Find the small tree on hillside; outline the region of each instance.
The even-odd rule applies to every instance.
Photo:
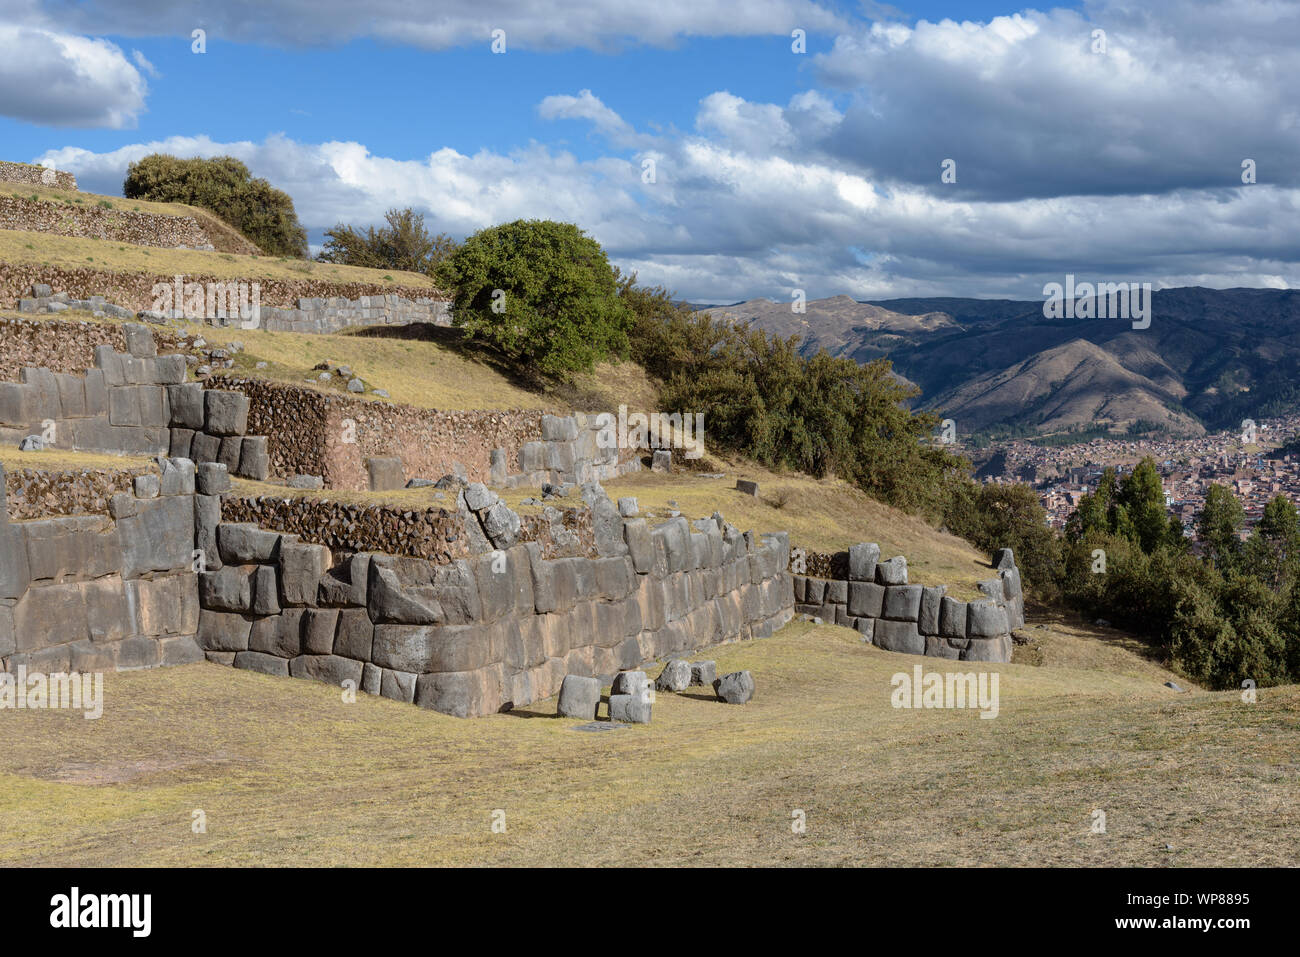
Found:
[[[627,354],[631,312],[619,295],[615,275],[601,246],[575,225],[543,220],[520,220],[475,232],[434,273],[440,286],[453,294],[453,322],[506,354],[546,375],[561,376],[592,368],[596,361]]]
[[[189,204],[208,210],[238,230],[268,254],[304,258],[308,255],[306,233],[298,221],[292,200],[286,193],[271,186],[266,179],[254,178],[244,163],[232,157],[183,159],[165,154],[151,154],[129,166],[123,189],[126,198]]]
[[[390,209],[385,216],[387,226],[377,229],[369,227],[364,232],[342,223],[326,231],[324,248],[318,257],[319,261],[373,268],[403,270],[432,276],[441,262],[453,253],[457,244],[445,233],[431,235],[424,225],[424,216],[408,207],[402,210]]]

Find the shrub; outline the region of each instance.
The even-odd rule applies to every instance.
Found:
[[[861,364],[821,352],[806,358],[799,353],[797,336],[784,339],[750,327],[723,322],[675,301],[667,289],[636,286],[636,274],[618,277],[620,296],[633,315],[632,356],[662,383],[660,403],[669,410],[704,413],[707,441],[711,445],[735,451],[770,467],[795,469],[820,478],[835,475],[899,507],[933,516],[941,514],[951,489],[969,466],[944,450],[927,446],[924,441],[938,421],[932,413],[912,414],[904,404],[916,394],[893,378],[888,361]]]
[[[431,235],[424,225],[424,217],[409,207],[403,210],[390,209],[385,216],[388,225],[377,230],[370,226],[364,233],[350,226],[340,224],[325,233],[326,241],[318,260],[325,262],[381,269],[396,269],[434,276],[439,265],[454,252],[456,245],[447,234]]]
[[[453,322],[515,360],[545,375],[563,378],[574,372],[592,369],[596,361],[627,355],[631,313],[619,296],[614,272],[599,244],[572,224],[538,220],[521,220],[478,231],[466,239],[435,271],[438,284],[453,295]]]
[[[125,198],[190,204],[208,210],[238,230],[266,253],[303,258],[307,255],[306,233],[299,223],[290,197],[261,178],[254,179],[244,163],[232,157],[183,159],[165,154],[151,154],[130,165],[124,185]]]

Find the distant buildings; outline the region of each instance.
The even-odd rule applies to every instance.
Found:
[[[984,482],[1024,482],[1037,488],[1050,525],[1062,529],[1084,494],[1095,488],[1106,468],[1113,467],[1123,476],[1147,455],[1155,459],[1162,477],[1168,510],[1182,522],[1185,534],[1191,535],[1208,486],[1217,483],[1228,487],[1243,503],[1250,526],[1258,520],[1266,503],[1280,492],[1300,506],[1300,456],[1294,455],[1268,459],[1267,454],[1300,434],[1300,414],[1260,422],[1254,451],[1248,451],[1238,432],[1220,432],[1189,439],[1144,440],[1099,438],[1072,446],[1046,447],[1019,439],[995,446],[993,459],[1001,468],[993,475],[987,467],[981,472]]]

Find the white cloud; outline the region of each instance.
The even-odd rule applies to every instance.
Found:
[[[1300,186],[1300,75],[1294,68],[1294,45],[1300,34],[1300,4],[1233,0],[1212,4],[1157,0],[1137,6],[1120,0],[1100,0],[1077,10],[1026,11],[981,23],[953,21],[879,24],[838,35],[830,52],[813,56],[814,70],[823,84],[853,98],[843,120],[821,146],[844,161],[882,177],[940,190],[939,167],[944,157],[958,160],[960,193],[995,197],[1044,196],[1085,193],[1148,193],[1180,188],[1228,188],[1239,184],[1240,160],[1251,157],[1270,169],[1268,182]],[[1094,52],[1093,30],[1105,30],[1105,53]]]
[[[0,23],[0,115],[49,126],[132,128],[144,107],[147,86],[143,77],[117,46],[103,39],[93,39],[40,28]]]
[[[49,152],[38,159],[72,171],[87,188],[117,191],[129,162],[155,150],[183,155],[234,155],[294,197],[303,224],[315,232],[341,222],[374,223],[391,207],[411,205],[425,212],[429,227],[459,235],[515,218],[552,218],[578,223],[606,246],[614,261],[689,298],[723,302],[762,294],[783,300],[796,285],[815,297],[846,292],[860,298],[911,295],[1039,295],[1043,282],[1066,274],[1154,282],[1158,287],[1193,282],[1207,285],[1300,284],[1295,222],[1300,218],[1300,190],[1262,186],[1223,191],[1182,190],[1163,195],[1059,197],[1004,200],[955,199],[907,186],[880,184],[856,172],[815,160],[752,155],[698,135],[660,141],[657,183],[643,184],[639,160],[608,156],[586,161],[536,143],[507,154],[483,150],[471,155],[443,148],[418,161],[376,156],[358,142],[301,143],[278,135],[261,142],[218,143],[204,138],[175,137],[98,154],[71,148]],[[591,111],[600,122],[618,124],[599,110]]]
[[[169,0],[118,0],[111,4],[68,4],[50,0],[26,0],[28,19],[55,19],[85,32],[123,36],[187,35],[196,26],[207,28],[210,38],[294,47],[346,42],[363,36],[432,49],[480,43],[488,50],[492,29],[505,29],[508,49],[605,49],[631,44],[666,46],[683,37],[788,35],[795,27],[824,32],[842,28],[846,21],[824,4],[806,0],[746,0],[742,15],[732,0],[657,0],[652,4],[622,0],[526,0],[441,0],[435,5],[415,5],[406,0],[373,0],[361,5],[352,0],[287,0],[271,4],[261,0],[233,0],[203,5],[201,10]]]

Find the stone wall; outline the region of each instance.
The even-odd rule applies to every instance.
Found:
[[[72,191],[78,190],[76,178],[72,173],[34,165],[4,161],[0,161],[0,181],[35,186],[42,186]]]
[[[979,589],[986,597],[969,603],[946,596],[947,586],[909,585],[906,559],[901,555],[880,563],[880,548],[874,544],[859,544],[841,553],[825,554],[795,549],[792,564],[795,608],[798,613],[858,630],[866,640],[886,650],[960,660],[1010,662],[1012,649],[1011,630],[1024,626],[1022,583],[1010,549],[1001,550],[995,561],[998,576],[979,583]]]
[[[36,232],[55,235],[105,240],[142,246],[170,248],[183,247],[194,249],[212,248],[211,240],[198,222],[191,216],[175,216],[47,199],[0,195],[0,229]]]
[[[330,334],[354,327],[424,323],[442,326],[451,326],[450,302],[425,296],[411,300],[397,294],[360,296],[355,302],[344,297],[321,298],[300,298],[295,308],[264,307],[261,311],[261,326],[269,331],[282,331],[315,334]]]
[[[128,351],[120,352],[107,343],[94,346],[94,366],[81,375],[28,366],[20,370],[18,382],[0,382],[0,440],[17,444],[28,436],[40,436],[47,447],[118,454],[168,455],[203,462],[224,462],[233,474],[261,480],[268,476],[267,437],[247,434],[248,400],[239,393],[204,389],[201,383],[186,382],[186,360],[182,354],[157,355],[157,343],[149,327],[131,322],[121,328]]]
[[[78,515],[18,523],[9,522],[8,507],[0,508],[0,670],[14,671],[20,666],[41,673],[91,672],[187,663],[203,660],[196,636],[199,625],[198,583],[191,567],[194,535],[194,470],[188,463],[175,463],[163,473],[141,476],[134,491],[114,494],[109,515]]]
[[[788,571],[792,558],[787,535],[742,533],[718,516],[691,522],[679,517],[653,528],[641,517],[622,517],[598,485],[583,486],[582,520],[550,516],[532,530],[480,483],[459,491],[455,512],[439,510],[440,528],[464,543],[458,557],[439,547],[430,558],[334,549],[307,539],[340,515],[316,514],[298,533],[233,520],[250,501],[233,495],[224,465],[160,460],[159,471],[133,476],[132,490],[112,493],[107,515],[75,515],[14,524],[0,508],[0,668],[47,672],[122,669],[207,660],[268,674],[356,684],[357,689],[463,717],[519,707],[554,694],[567,674],[601,677],[721,642],[768,637],[799,612],[851,626],[883,649],[975,661],[1009,661],[1009,630],[1023,623],[1019,575],[1008,549],[995,558],[1000,576],[980,585],[988,599],[956,603],[939,587],[910,586],[902,558],[879,563],[879,548],[863,544],[826,561],[848,570],[846,579],[822,579]],[[299,499],[295,507],[312,518],[310,502]],[[286,524],[283,512],[256,517]],[[337,528],[343,546],[359,543]]]
[[[126,347],[124,328],[121,324],[56,319],[40,320],[0,316],[0,380],[17,381],[25,367],[43,367],[57,373],[81,373],[94,367],[95,349],[102,344],[123,352]],[[180,338],[165,330],[156,330],[155,335],[158,351],[166,353],[180,351]]]
[[[7,514],[10,521],[34,520],[57,515],[107,515],[112,495],[132,489],[135,476],[154,471],[148,465],[126,468],[87,468],[52,470],[37,468],[11,468],[3,474],[5,486],[0,495],[7,495]]]
[[[792,616],[787,538],[782,534],[758,537],[711,518],[690,524],[682,517],[652,529],[641,518],[621,519],[607,498],[590,493],[598,556],[548,559],[539,542],[522,542],[442,563],[375,553],[356,553],[336,562],[329,549],[249,524],[220,524],[215,535],[216,559],[199,578],[200,607],[199,641],[210,660],[268,674],[354,683],[361,690],[463,717],[510,709],[556,693],[566,674],[609,676],[621,669],[720,642],[770,636]],[[476,510],[482,517],[496,507],[485,498]],[[469,496],[489,495],[481,485]]]
[[[559,417],[528,409],[443,411],[340,395],[260,379],[219,375],[206,379],[207,386],[237,391],[249,397],[249,431],[270,436],[268,450],[273,475],[320,475],[328,488],[359,491],[372,488],[367,462],[374,457],[400,457],[403,481],[415,478],[437,479],[447,474],[462,474],[467,480],[511,487],[602,481],[641,467],[635,450],[599,447],[595,417],[581,414]],[[292,421],[292,430],[277,426]]]
[[[86,299],[98,295],[117,305],[136,312],[153,309],[154,304],[153,287],[159,284],[174,284],[175,275],[146,272],[122,272],[81,267],[56,266],[33,262],[0,262],[0,309],[15,309],[34,285],[45,284],[76,299]],[[272,307],[292,308],[304,297],[358,300],[363,296],[396,295],[413,301],[434,294],[430,288],[385,283],[343,282],[329,280],[268,278],[255,275],[236,275],[217,276],[209,274],[185,273],[183,282],[203,284],[234,281],[257,282],[260,287],[260,301],[263,308]]]

